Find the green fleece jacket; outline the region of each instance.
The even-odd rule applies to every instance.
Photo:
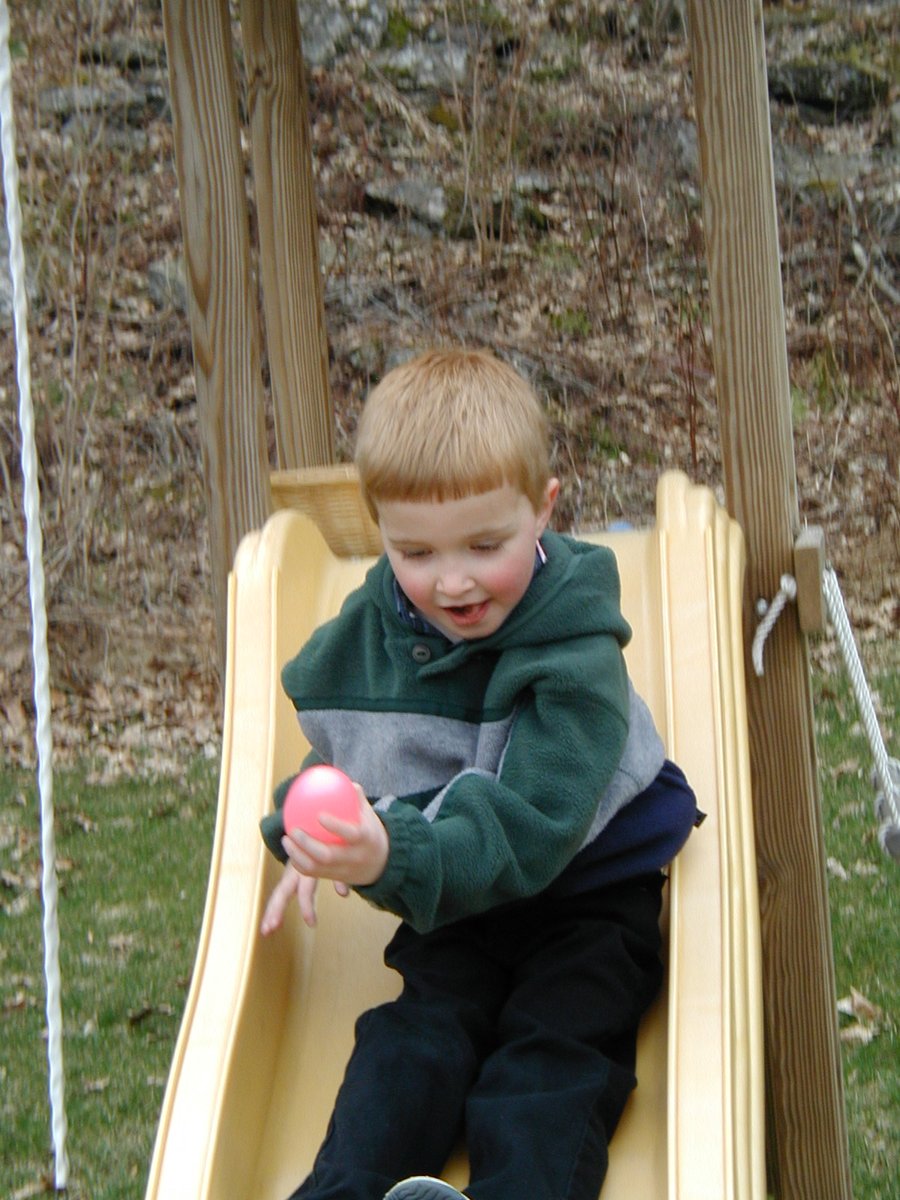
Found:
[[[377,883],[356,890],[423,931],[544,890],[621,809],[656,778],[665,755],[648,710],[629,684],[622,651],[632,633],[620,610],[620,587],[614,553],[549,531],[541,540],[548,559],[502,627],[487,638],[456,643],[415,632],[399,613],[393,571],[382,556],[333,620],[319,628],[281,674],[312,750],[303,766],[325,761],[342,769],[361,786],[387,826],[391,848],[386,869]],[[262,821],[268,847],[284,861],[280,807],[286,785],[276,795],[278,810]]]

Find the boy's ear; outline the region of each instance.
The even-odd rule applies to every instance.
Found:
[[[548,524],[560,492],[560,484],[557,478],[551,476],[546,486],[542,504],[536,515],[538,520],[538,537],[542,533]]]

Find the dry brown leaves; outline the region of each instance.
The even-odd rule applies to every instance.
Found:
[[[460,141],[442,127],[422,137],[430,98],[402,96],[355,59],[309,76],[334,404],[341,452],[347,454],[361,398],[395,353],[438,339],[488,341],[531,375],[549,403],[562,490],[561,527],[649,520],[659,470],[676,466],[721,492],[716,405],[697,183],[678,148],[677,132],[691,116],[688,58],[684,42],[670,36],[643,58],[625,43],[585,46],[579,59],[557,58],[575,75],[546,70],[536,90],[515,92],[499,74],[494,81],[520,142],[551,182],[500,241],[452,238],[366,211],[363,183],[372,176],[436,178],[474,198],[509,181],[508,163],[461,159]],[[190,755],[217,753],[220,700],[208,571],[201,461],[186,315],[148,287],[151,264],[182,253],[168,115],[149,111],[134,141],[89,124],[80,139],[40,111],[42,91],[81,80],[111,86],[117,73],[85,53],[89,46],[123,35],[164,45],[157,6],[59,4],[29,7],[15,72],[23,200],[39,295],[31,318],[48,592],[55,742],[59,762],[87,759],[96,778],[177,772]],[[802,520],[823,525],[854,626],[870,647],[896,636],[900,615],[900,513],[897,486],[900,433],[896,337],[900,314],[852,259],[850,219],[866,224],[866,190],[881,179],[883,117],[824,132],[773,106],[774,138],[802,154],[835,139],[840,153],[866,152],[874,165],[854,182],[853,209],[816,189],[781,193],[787,330],[795,404],[795,449]],[[30,634],[11,338],[0,344],[0,733],[7,764],[34,763]],[[470,93],[459,111],[470,120],[478,114]],[[834,657],[827,640],[817,651],[825,664]],[[533,38],[529,54],[555,42]]]

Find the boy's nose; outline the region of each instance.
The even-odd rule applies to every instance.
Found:
[[[472,580],[466,571],[459,567],[447,566],[441,572],[437,581],[437,588],[441,595],[449,600],[464,596],[472,588]]]

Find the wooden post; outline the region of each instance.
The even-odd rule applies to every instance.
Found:
[[[260,249],[260,267],[275,424],[278,465],[283,468],[318,466],[333,462],[333,420],[328,375],[328,355],[318,249],[318,238],[306,80],[295,0],[242,0],[241,11],[248,89]]]
[[[174,123],[175,156],[179,187],[189,311],[210,530],[211,554],[220,668],[224,663],[227,579],[237,545],[245,532],[262,526],[270,508],[257,309],[251,279],[248,217],[239,130],[228,0],[162,0]]]
[[[776,595],[781,575],[793,569],[793,547],[799,527],[761,3],[757,0],[691,0],[688,6],[712,312],[714,353],[727,503],[746,534],[748,562],[744,617],[748,648],[757,620],[755,601]],[[758,680],[748,662],[748,699],[763,944],[770,1177],[776,1194],[794,1200],[844,1200],[851,1194],[822,831],[820,814],[807,649],[794,608],[787,607],[765,647],[764,676]]]

